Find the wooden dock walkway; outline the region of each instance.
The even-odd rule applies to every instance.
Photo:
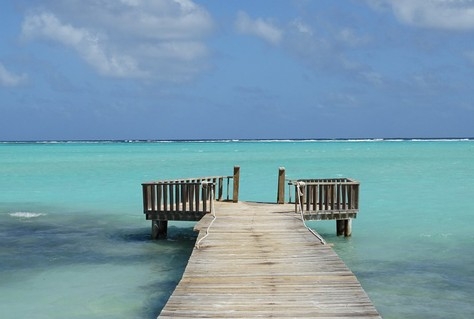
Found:
[[[158,318],[334,318],[381,318],[357,279],[329,245],[324,245],[305,228],[299,214],[295,213],[294,204],[272,204],[241,202],[236,203],[216,202],[214,209],[216,220],[208,212],[196,226],[196,230],[200,231],[197,241],[201,246],[194,249],[181,280]],[[208,235],[202,240],[208,227],[212,223]]]

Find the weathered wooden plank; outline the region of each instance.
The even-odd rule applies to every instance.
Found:
[[[324,245],[304,227],[299,214],[295,214],[292,205],[285,204],[279,205],[248,203],[226,203],[218,202],[215,207],[216,216],[208,235],[200,243],[200,249],[195,248],[180,282],[160,314],[159,318],[292,318],[381,318],[357,279],[329,245]],[[199,231],[198,243],[214,218],[208,214],[194,228]]]

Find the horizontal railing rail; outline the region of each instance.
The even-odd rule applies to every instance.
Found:
[[[332,178],[327,179],[309,179],[289,180],[288,185],[295,187],[295,210],[300,206],[303,211],[310,212],[346,212],[350,211],[357,212],[359,208],[359,182],[348,178]]]

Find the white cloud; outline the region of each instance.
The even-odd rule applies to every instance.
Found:
[[[24,84],[26,82],[27,78],[26,74],[18,75],[11,72],[6,69],[2,63],[0,63],[0,86],[9,87],[13,87]]]
[[[343,27],[339,29],[330,27],[313,21],[308,22],[301,18],[296,18],[278,28],[271,20],[259,18],[252,19],[247,13],[240,11],[237,15],[235,26],[236,30],[241,33],[257,37],[271,44],[276,45],[284,49],[291,55],[306,65],[315,70],[329,70],[341,72],[357,72],[364,68],[357,60],[346,54],[348,48],[362,47],[371,41],[368,36],[358,34],[357,30],[347,27]]]
[[[197,39],[202,37],[209,33],[213,27],[213,22],[208,12],[191,1],[187,0],[122,0],[120,3],[114,0],[108,0],[99,2],[91,0],[85,1],[72,0],[80,10],[79,17],[84,21],[89,21],[92,26],[103,27],[107,28],[109,32],[118,35],[134,36],[145,39],[158,40]],[[71,6],[68,0],[67,8],[62,7],[61,10],[70,16],[71,10],[67,9]],[[84,1],[89,4],[84,11]],[[73,16],[68,17],[72,20],[76,18]]]
[[[382,7],[382,5],[389,5],[393,11],[398,20],[404,24],[422,27],[452,30],[474,30],[474,0],[377,0],[367,0],[372,7]]]
[[[261,19],[263,18],[252,19],[244,12],[240,11],[237,15],[235,26],[238,32],[245,34],[253,35],[261,38],[273,45],[277,45],[281,42],[282,38],[282,31],[271,23],[271,21]]]
[[[23,23],[22,35],[27,39],[49,40],[73,49],[80,57],[102,75],[114,77],[132,77],[155,78],[176,81],[185,80],[195,75],[202,68],[197,68],[195,64],[206,65],[202,61],[208,54],[208,50],[202,39],[213,29],[212,19],[206,11],[189,0],[106,0],[101,1],[89,0],[71,0],[66,2],[58,0],[49,0],[41,11],[32,11],[25,19]]]
[[[207,55],[207,50],[206,46],[202,43],[197,41],[196,42],[188,41],[167,41],[159,44],[155,44],[150,46],[146,44],[141,45],[139,49],[146,53],[151,57],[162,59],[173,59],[178,61],[187,62],[185,61],[191,62],[201,55],[203,57]]]
[[[302,21],[301,19],[296,19],[290,24],[292,25],[301,33],[311,35],[313,34],[312,27]]]
[[[121,77],[130,76],[139,76],[145,73],[138,69],[136,61],[131,57],[113,52],[107,52],[107,43],[101,36],[90,31],[84,28],[77,28],[67,24],[63,24],[54,14],[46,12],[39,13],[27,16],[22,27],[22,32],[24,36],[48,39],[58,42],[77,51],[82,58],[104,75]]]

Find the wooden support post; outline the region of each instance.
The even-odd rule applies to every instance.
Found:
[[[352,234],[352,219],[347,219],[345,220],[344,221],[344,236],[347,237],[351,236]]]
[[[278,183],[277,202],[279,204],[284,204],[285,200],[285,169],[284,167],[280,167],[279,169],[278,178]]]
[[[336,232],[337,236],[340,236],[344,234],[344,229],[345,225],[344,220],[336,220]]]
[[[233,202],[236,203],[238,202],[239,192],[239,188],[240,170],[240,166],[234,166],[233,183]]]
[[[346,237],[350,237],[352,234],[352,219],[345,219],[341,220],[336,220],[336,228],[337,236],[339,236],[343,235]]]
[[[167,229],[168,221],[156,220],[152,220],[152,233],[151,235],[152,239],[166,239],[167,235]]]

